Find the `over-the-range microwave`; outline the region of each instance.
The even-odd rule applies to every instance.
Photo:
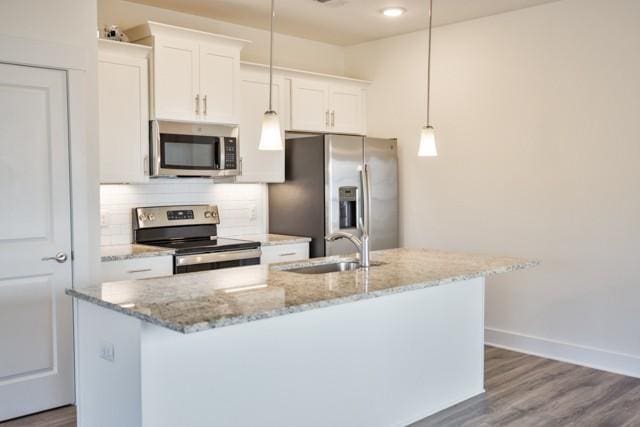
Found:
[[[229,126],[159,121],[150,121],[150,176],[157,177],[163,176],[222,177],[238,175],[240,171],[238,164],[239,143],[238,138],[238,127]]]

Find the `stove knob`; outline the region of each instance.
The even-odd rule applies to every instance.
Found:
[[[138,217],[139,221],[141,222],[145,221],[146,217],[144,214],[140,214]]]
[[[147,220],[150,221],[154,221],[155,218],[153,214],[148,214],[147,216]]]
[[[206,211],[204,213],[204,217],[207,218],[211,218],[212,216],[212,212]]]

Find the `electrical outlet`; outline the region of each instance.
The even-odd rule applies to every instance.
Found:
[[[111,342],[103,341],[100,346],[99,353],[99,357],[105,360],[110,362],[114,362],[115,356],[115,351],[114,346]]]
[[[109,224],[109,214],[106,212],[101,212],[100,217],[100,226],[103,227],[103,228],[108,226]]]

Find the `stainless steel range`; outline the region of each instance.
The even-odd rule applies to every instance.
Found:
[[[144,207],[133,209],[133,241],[136,243],[174,249],[174,274],[259,264],[261,251],[259,242],[217,237],[217,226],[220,222],[217,206],[211,205],[187,205],[181,206]]]

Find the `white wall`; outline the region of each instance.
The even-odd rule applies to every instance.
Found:
[[[633,0],[567,0],[439,28],[433,31],[432,121],[436,129],[440,158],[422,159],[416,157],[418,133],[424,122],[426,32],[419,32],[347,48],[346,71],[374,81],[368,93],[369,134],[377,136],[398,136],[400,145],[402,234],[405,245],[523,256],[542,259],[542,267],[489,280],[487,300],[487,338],[495,343],[640,376],[640,261],[640,24],[640,2]]]
[[[265,184],[213,184],[199,180],[194,181],[176,180],[154,180],[153,183],[138,185],[102,185],[100,190],[101,204],[101,240],[103,245],[129,244],[132,238],[132,209],[136,207],[188,204],[214,204],[218,206],[221,223],[218,227],[218,236],[233,236],[245,234],[265,233],[267,228],[266,214],[267,206],[267,191]]]
[[[207,18],[120,0],[98,0],[98,21],[102,29],[105,24],[118,24],[123,30],[150,20],[175,25],[242,38],[252,41],[250,45],[244,48],[241,55],[242,60],[261,63],[268,63],[269,33],[266,31]],[[343,47],[281,34],[276,34],[274,45],[274,61],[276,65],[331,74],[344,74],[344,52]]]

